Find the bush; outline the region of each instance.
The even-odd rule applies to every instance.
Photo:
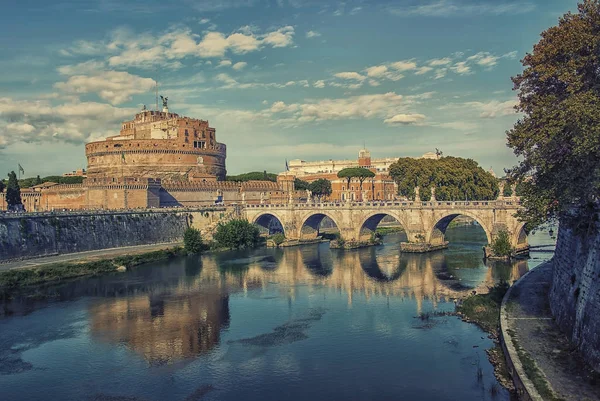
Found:
[[[492,242],[491,247],[493,252],[495,256],[511,256],[512,252],[512,248],[511,246],[509,233],[505,230],[501,230],[496,237]]]
[[[201,252],[203,248],[201,234],[199,230],[191,227],[188,227],[184,233],[184,247],[185,251],[189,254],[196,254]]]
[[[279,246],[280,245],[285,241],[285,235],[282,233],[275,233],[271,238],[271,239],[275,244]]]
[[[220,223],[217,227],[214,239],[218,244],[221,247],[236,249],[249,248],[257,246],[261,241],[259,228],[244,219],[236,219],[224,224]]]

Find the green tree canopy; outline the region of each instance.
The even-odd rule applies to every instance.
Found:
[[[308,190],[310,184],[306,181],[302,180],[298,178],[295,178],[294,182],[294,186],[296,190]]]
[[[489,200],[493,200],[497,198],[499,191],[497,179],[478,165],[474,160],[455,157],[443,157],[439,159],[423,159],[401,158],[390,166],[389,170],[390,176],[397,182],[399,195],[415,199],[415,187],[420,187],[420,199],[427,201],[431,199],[431,186],[436,188],[436,199],[442,201]]]
[[[374,177],[376,175],[372,171],[365,168],[359,167],[351,167],[340,170],[337,174],[338,178],[343,178],[347,179],[348,186],[353,178],[357,178],[359,181],[362,189],[362,184],[365,179]]]
[[[502,195],[505,197],[511,197],[513,194],[512,186],[510,182],[508,181],[506,181],[504,186]]]
[[[266,181],[277,182],[277,174],[273,173],[268,173],[265,171],[262,172],[252,172],[235,175],[227,176],[225,181],[231,181],[244,182],[252,180]]]
[[[189,227],[185,230],[183,239],[185,251],[189,254],[197,254],[201,252],[203,248],[203,245],[200,230],[196,229],[192,227]]]
[[[18,181],[20,188],[27,188],[46,182],[53,182],[59,184],[78,184],[83,183],[84,177],[78,176],[70,176],[66,177],[60,176],[48,176],[41,178],[38,176],[34,177],[24,178]]]
[[[8,183],[6,189],[6,201],[9,209],[12,209],[22,204],[20,188],[18,182],[15,172],[11,171],[8,175]]]
[[[214,235],[214,239],[220,247],[232,248],[233,249],[249,248],[257,246],[260,242],[260,232],[258,227],[243,219],[235,219],[223,224],[221,222],[217,227],[216,232]]]
[[[332,191],[332,186],[330,181],[326,179],[319,179],[310,183],[309,189],[313,195],[317,196],[320,200],[323,196],[327,196],[331,195]]]
[[[4,191],[5,185],[3,180],[0,180],[0,193],[2,193]]]
[[[37,175],[36,179],[35,177],[34,185],[38,185],[43,183],[43,182],[39,175]]]
[[[567,13],[559,19],[559,24],[543,32],[540,40],[522,61],[524,72],[511,79],[514,83],[514,89],[519,91],[519,102],[516,109],[524,115],[507,134],[508,144],[522,161],[508,173],[515,180],[523,182],[520,191],[525,210],[518,215],[527,222],[530,230],[548,220],[564,216],[568,210],[579,210],[579,217],[597,212],[600,185],[600,0],[586,0],[578,5],[578,14]]]

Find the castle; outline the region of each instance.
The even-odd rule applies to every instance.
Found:
[[[279,183],[264,181],[232,182],[225,181],[226,171],[226,144],[217,142],[216,131],[207,121],[182,116],[169,112],[165,97],[162,111],[143,110],[135,115],[133,120],[122,123],[119,135],[109,137],[104,140],[86,144],[85,149],[88,165],[85,178],[81,184],[60,184],[48,182],[21,190],[21,196],[25,209],[30,212],[90,209],[124,209],[170,207],[205,206],[221,202],[258,203],[287,201],[291,195],[298,200],[304,193],[296,193],[293,188],[293,177],[282,176]],[[5,194],[0,193],[0,210],[7,210]]]

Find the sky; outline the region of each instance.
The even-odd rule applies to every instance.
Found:
[[[227,145],[227,169],[230,174],[259,170],[283,172],[286,160],[354,159],[365,144],[374,158],[416,156],[439,149],[446,155],[471,158],[500,174],[518,161],[506,144],[506,133],[518,118],[513,109],[517,99],[510,79],[522,70],[520,60],[537,42],[542,31],[557,24],[559,16],[576,9],[576,0],[349,0],[345,1],[309,0],[23,0],[4,3],[0,17],[0,172],[2,176],[22,164],[26,176],[60,174],[86,166],[84,143],[118,134],[121,122],[129,119],[144,106],[155,108],[155,82],[161,94],[169,98],[169,110],[181,115],[208,120],[217,133],[217,140]]]

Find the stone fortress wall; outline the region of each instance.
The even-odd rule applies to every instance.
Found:
[[[596,370],[600,372],[600,223],[595,222],[595,228],[584,235],[577,235],[570,229],[560,226],[555,253],[553,260],[553,276],[551,290],[549,295],[551,309],[558,325],[578,348],[583,356]]]
[[[12,214],[0,215],[0,262],[44,256],[129,246],[181,241],[185,230],[189,225],[200,230],[213,225],[232,211],[222,208],[193,209],[184,211],[169,209],[114,212],[88,212],[53,214],[26,215]]]

